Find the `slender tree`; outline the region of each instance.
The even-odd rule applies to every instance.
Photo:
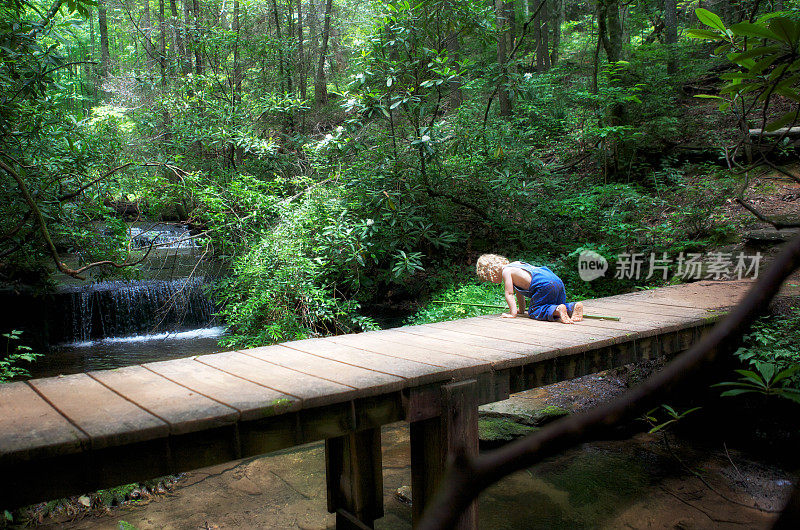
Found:
[[[512,104],[508,92],[507,85],[508,81],[506,61],[507,26],[507,22],[505,18],[507,13],[504,0],[495,0],[495,10],[498,35],[497,42],[497,60],[501,73],[499,83],[498,98],[501,116],[510,116],[512,113]]]
[[[676,60],[674,47],[677,42],[677,0],[664,0],[664,13],[665,41],[668,48],[668,57],[667,70],[669,74],[674,74],[676,70]]]
[[[195,70],[197,75],[202,75],[203,71],[203,67],[201,51],[199,40],[200,30],[199,26],[200,18],[200,7],[199,0],[192,0],[193,22],[194,38],[193,38],[195,62]]]
[[[164,0],[159,0],[158,25],[159,23],[159,62],[161,79],[161,83],[164,88],[167,84],[166,43],[165,33],[166,29],[165,20],[165,11]]]
[[[151,38],[151,25],[152,25],[149,0],[143,0],[143,9],[140,27],[143,46],[145,54],[145,62],[147,75],[150,76],[153,62],[154,54]]]
[[[171,20],[172,32],[174,48],[173,49],[173,54],[181,66],[181,72],[184,68],[185,58],[185,52],[183,34],[183,29],[181,26],[176,0],[170,0]]]
[[[288,88],[286,84],[285,66],[281,31],[281,27],[277,2],[277,0],[272,0],[275,29],[278,45],[277,44],[278,58],[279,80],[281,92],[286,92]]]
[[[555,66],[558,62],[561,40],[561,24],[563,21],[564,11],[564,0],[554,0],[553,11],[551,19],[552,21],[552,33],[553,39],[550,57],[550,64]]]
[[[302,5],[302,0],[297,0],[296,4],[297,8],[297,33],[298,53],[297,72],[300,97],[303,100],[307,99],[307,84],[305,63],[304,40]]]
[[[109,69],[109,47],[107,21],[107,13],[106,0],[98,0],[98,25],[100,36],[101,58],[101,66],[100,71],[102,79],[103,78],[107,77]]]
[[[326,4],[323,30],[319,54],[319,59],[315,77],[315,105],[320,106],[327,102],[327,84],[325,74],[325,65],[329,38],[330,36],[330,23],[332,8],[332,0],[327,0]]]

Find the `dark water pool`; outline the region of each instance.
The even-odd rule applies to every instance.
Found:
[[[223,351],[225,349],[217,344],[225,329],[220,326],[180,332],[114,338],[59,345],[27,367],[33,377],[44,377],[115,368],[149,362],[187,357]]]

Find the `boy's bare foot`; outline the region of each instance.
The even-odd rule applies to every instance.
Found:
[[[566,305],[562,304],[555,309],[553,314],[554,318],[559,321],[563,323],[572,324],[573,320],[569,316],[568,311]]]
[[[583,314],[584,308],[582,302],[576,302],[573,308],[572,320],[575,322],[579,322],[583,320]]]

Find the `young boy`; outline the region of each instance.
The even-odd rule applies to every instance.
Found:
[[[502,313],[503,317],[512,318],[524,312],[525,298],[530,296],[529,317],[537,320],[558,321],[565,323],[573,323],[583,320],[583,304],[579,302],[567,303],[563,281],[547,267],[535,267],[527,263],[518,261],[511,262],[505,257],[493,254],[483,254],[477,261],[476,272],[481,279],[495,283],[504,283],[505,297],[509,307],[509,313]]]

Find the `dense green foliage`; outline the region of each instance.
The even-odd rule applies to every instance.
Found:
[[[744,344],[736,353],[737,357],[752,371],[758,372],[763,375],[767,372],[770,376],[774,376],[789,369],[786,379],[777,382],[783,382],[783,386],[788,385],[796,391],[800,391],[800,374],[796,371],[800,365],[800,350],[796,347],[800,340],[800,309],[795,309],[784,315],[763,318],[753,325],[753,330],[746,336]],[[771,377],[764,377],[769,383]]]
[[[700,39],[669,39],[662,2],[625,6],[609,1],[490,4],[473,0],[437,0],[354,3],[337,0],[326,19],[325,6],[311,1],[170,3],[12,2],[2,6],[1,131],[0,278],[7,285],[43,285],[60,273],[96,278],[137,273],[130,267],[144,252],[130,248],[127,220],[167,220],[187,225],[207,256],[224,262],[230,272],[215,288],[229,329],[227,345],[253,345],[317,334],[372,329],[382,306],[428,301],[432,292],[451,300],[497,300],[497,290],[473,284],[471,266],[479,252],[492,251],[552,267],[564,280],[572,297],[598,296],[657,284],[661,279],[611,279],[588,283],[577,278],[576,255],[588,248],[612,259],[621,252],[660,253],[698,252],[730,241],[736,225],[722,207],[740,185],[719,153],[719,144],[738,140],[735,128],[698,132],[718,125],[716,110],[691,97],[690,83],[731,61],[749,70],[746,77],[723,74],[732,98],[773,88],[785,104],[794,101],[795,3],[779,18],[753,18],[766,12],[762,5],[745,2],[724,14],[727,24],[748,18],[756,22],[731,26],[730,57],[711,57]],[[679,15],[679,26],[707,39],[723,37],[722,31],[696,29],[715,20],[704,12],[699,22],[688,8]],[[460,316],[459,309],[428,306],[410,322]],[[685,142],[702,149],[704,162],[694,161],[675,148]],[[761,38],[762,51],[742,51],[740,36]],[[773,61],[758,72],[746,57],[763,57]],[[609,9],[627,15],[618,29]],[[784,107],[778,125],[790,124]]]
[[[20,343],[22,332],[18,330],[12,330],[11,332],[0,335],[6,340],[6,346],[4,354],[0,358],[0,384],[9,381],[16,377],[25,376],[30,375],[24,365],[32,362],[41,355],[33,352],[31,348]]]

